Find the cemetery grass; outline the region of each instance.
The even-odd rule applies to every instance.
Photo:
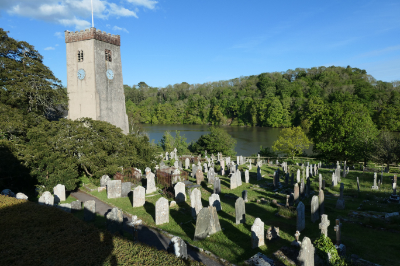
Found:
[[[246,260],[258,252],[262,252],[268,256],[280,260],[272,254],[284,246],[289,246],[294,239],[294,234],[296,230],[296,215],[285,210],[281,210],[274,204],[267,203],[274,199],[284,205],[286,201],[286,192],[292,191],[292,186],[283,186],[282,190],[273,193],[272,187],[261,188],[272,183],[272,175],[276,167],[262,166],[263,179],[256,182],[256,170],[254,166],[250,173],[250,183],[241,186],[233,190],[229,189],[229,178],[221,175],[221,199],[222,211],[218,212],[220,223],[223,230],[201,241],[193,241],[196,222],[191,215],[190,198],[188,194],[185,203],[180,203],[175,207],[170,208],[170,223],[156,226],[154,221],[155,209],[155,202],[161,197],[160,190],[151,197],[147,196],[145,206],[132,208],[132,198],[108,199],[105,191],[99,192],[95,191],[90,193],[102,200],[116,206],[133,215],[137,215],[147,225],[159,228],[180,237],[189,243],[209,251],[233,263],[241,265]],[[393,265],[397,263],[398,258],[396,249],[400,249],[400,245],[395,236],[400,230],[398,220],[386,222],[379,219],[374,220],[368,219],[355,220],[355,223],[342,222],[342,239],[347,248],[347,254],[356,254],[362,258],[383,265]],[[346,210],[339,210],[335,208],[339,193],[339,186],[333,188],[328,186],[325,189],[325,211],[331,223],[327,233],[335,244],[336,239],[334,228],[336,218],[349,218],[348,215],[351,210],[356,211],[363,199],[368,199],[371,207],[377,210],[388,212],[399,211],[399,205],[389,204],[384,204],[382,199],[389,196],[389,181],[390,173],[386,175],[386,185],[378,192],[371,192],[373,173],[362,174],[362,172],[352,171],[342,181],[345,185],[344,193],[346,202]],[[265,232],[271,226],[280,227],[280,238],[272,241],[265,240],[266,245],[256,249],[251,249],[251,226],[258,216],[265,224]],[[313,224],[311,220],[310,210],[311,197],[301,199],[306,208],[306,227],[301,233],[300,240],[305,236],[309,237],[312,241],[320,236],[319,220]],[[235,199],[241,195],[243,190],[247,190],[249,201],[246,205],[246,224],[235,225]],[[202,182],[201,190],[203,207],[209,206],[209,196],[213,193],[212,186]],[[327,169],[319,169],[327,184],[331,183],[332,171]],[[312,191],[318,192],[318,178],[311,178],[311,185]],[[357,194],[356,181],[357,175],[360,179],[361,192]],[[287,261],[281,260],[282,264],[289,265]],[[191,182],[195,182],[194,178],[190,178]],[[364,204],[363,208],[369,209]],[[283,176],[280,181],[284,182]],[[362,221],[363,225],[357,224]],[[261,199],[261,203],[256,202]],[[393,230],[397,231],[394,235]]]
[[[0,195],[0,227],[8,230],[0,230],[0,238],[5,241],[0,241],[0,265],[105,265],[109,266],[122,265],[205,265],[198,262],[181,260],[171,254],[143,244],[133,242],[132,237],[112,235],[108,232],[97,227],[105,222],[104,217],[97,216],[94,222],[87,223],[78,218],[83,216],[83,211],[79,211],[75,216],[54,207],[43,206],[36,203]]]

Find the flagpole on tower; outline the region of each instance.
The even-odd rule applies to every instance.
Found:
[[[93,0],[91,0],[91,4],[92,14],[92,28],[94,28],[94,24],[93,13]]]

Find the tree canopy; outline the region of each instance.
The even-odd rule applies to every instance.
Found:
[[[286,154],[291,157],[293,157],[297,155],[302,154],[305,149],[308,149],[311,143],[301,128],[302,127],[294,127],[290,128],[286,128],[282,129],[278,138],[274,143],[272,148],[276,152],[281,152]]]
[[[211,133],[203,135],[195,142],[191,144],[190,149],[192,152],[204,155],[206,150],[208,154],[216,154],[220,152],[225,156],[235,156],[236,154],[235,150],[236,140],[229,135],[226,131],[221,128],[215,127],[210,128]]]

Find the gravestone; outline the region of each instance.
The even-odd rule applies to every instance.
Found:
[[[319,190],[319,196],[318,194],[319,204],[319,211],[320,215],[324,214],[324,192],[321,188],[321,190]]]
[[[300,169],[298,169],[297,172],[297,183],[300,183],[301,181],[301,176]]]
[[[296,208],[297,213],[297,217],[296,230],[301,232],[305,227],[305,207],[303,203],[301,201]]]
[[[71,204],[69,203],[62,203],[64,204],[60,204],[56,206],[58,208],[66,212],[71,213]]]
[[[257,181],[261,180],[262,178],[260,165],[259,167],[258,165],[257,170]]]
[[[185,161],[185,169],[189,169],[190,162],[189,158],[186,158]]]
[[[204,172],[204,173],[208,173],[208,170],[207,163],[205,163],[203,164]]]
[[[121,196],[121,180],[109,180],[107,183],[107,198],[120,198]]]
[[[219,195],[217,194],[212,194],[209,198],[209,206],[214,206],[216,209],[216,211],[221,211],[222,209],[222,208]]]
[[[324,180],[322,180],[322,190],[325,190],[326,181]]]
[[[182,160],[181,162],[179,159],[178,164],[179,169],[182,169],[183,167]]]
[[[210,168],[208,173],[207,174],[208,183],[210,184],[214,184],[215,179],[216,175],[215,176],[214,168]]]
[[[323,189],[322,188],[322,176],[323,175],[319,174],[319,190]]]
[[[17,199],[24,200],[28,200],[28,196],[23,193],[19,192],[15,195],[16,200]]]
[[[290,195],[286,195],[286,205],[284,206],[289,207],[289,203]]]
[[[288,185],[289,183],[289,173],[286,173],[285,176],[285,185]]]
[[[105,187],[107,186],[107,182],[111,180],[109,176],[107,175],[103,175],[100,179],[100,185],[101,187]]]
[[[340,186],[340,197],[337,201],[336,206],[337,209],[345,209],[345,202],[343,193],[344,189],[344,183],[341,183]]]
[[[191,174],[193,178],[197,178],[196,177],[197,166],[194,164],[192,164],[192,174]]]
[[[238,181],[236,174],[237,173],[233,173],[230,178],[230,189],[234,189],[238,187],[237,181]]]
[[[192,217],[195,218],[202,208],[203,208],[201,200],[201,192],[199,189],[195,188],[196,189],[193,189],[190,195]]]
[[[174,161],[174,168],[179,168],[179,166],[178,161]]]
[[[211,235],[220,231],[221,231],[221,228],[217,212],[216,208],[213,206],[209,206],[208,208],[210,212],[210,226],[209,233],[207,234]]]
[[[65,190],[65,186],[61,184],[57,184],[53,189],[54,195],[54,199],[56,203],[61,202],[66,200]]]
[[[76,201],[71,202],[71,211],[80,211],[82,208],[82,204],[80,200],[76,200]]]
[[[45,191],[41,196],[38,201],[38,203],[42,205],[46,205],[53,206],[54,204],[54,199],[53,195],[48,191]]]
[[[133,207],[140,207],[144,206],[145,202],[145,195],[146,191],[144,187],[140,186],[137,186],[133,191],[132,195],[133,200],[132,205],[133,203]]]
[[[215,207],[209,206],[211,207],[206,207],[201,209],[197,216],[196,223],[195,233],[194,237],[194,241],[201,240],[205,239],[208,235],[211,235],[219,231],[221,231],[221,229],[217,213]]]
[[[313,196],[311,202],[311,220],[314,224],[319,218],[319,203],[318,196]]]
[[[379,188],[377,185],[377,174],[375,171],[374,176],[374,185],[372,187],[373,190],[378,190]]]
[[[304,178],[301,179],[300,188],[300,197],[304,197],[305,191],[305,187]]]
[[[239,197],[236,201],[235,204],[236,222],[236,224],[245,223],[245,203],[243,199],[244,198]]]
[[[186,200],[185,184],[181,182],[179,182],[174,186],[175,198],[176,203],[185,202]]]
[[[87,221],[92,221],[94,220],[96,215],[95,216],[96,210],[96,202],[94,200],[90,200],[85,202],[84,203],[84,220]]]
[[[238,169],[236,172],[237,184],[237,186],[241,186],[242,184],[242,180],[241,173]]]
[[[357,177],[357,189],[359,193],[360,191],[360,186],[359,181],[359,177]]]
[[[339,246],[341,241],[341,230],[342,224],[340,223],[340,219],[336,219],[336,226],[335,224],[334,229],[336,233],[336,245]]]
[[[297,182],[294,186],[294,202],[297,202],[299,199],[299,187]]]
[[[264,234],[264,222],[262,222],[260,218],[256,218],[251,228],[251,241],[252,247],[253,249],[261,246],[265,245]]]
[[[321,234],[324,234],[327,238],[328,234],[328,228],[330,224],[330,221],[328,219],[328,215],[324,214],[322,214],[321,217],[321,223],[319,225],[319,229],[321,230]]]
[[[245,183],[249,183],[249,170],[245,170]]]
[[[156,192],[157,188],[156,190],[155,177],[155,175],[151,172],[146,172],[147,185],[146,190],[146,194],[150,194]]]
[[[112,208],[112,210],[106,214],[106,222],[108,231],[112,233],[113,234],[118,232],[118,233],[122,234],[123,228],[122,229],[123,223],[123,211],[117,208]]]
[[[121,184],[121,197],[128,197],[128,195],[132,189],[131,190],[132,183],[130,182],[124,182],[122,183]]]
[[[292,245],[300,247],[301,246],[301,242],[299,240],[299,236],[301,235],[299,231],[296,231],[295,236],[295,240],[290,244]]]
[[[295,201],[294,199],[294,195],[292,192],[289,197],[289,206],[293,206]]]
[[[166,198],[162,197],[156,201],[155,208],[155,221],[156,225],[160,225],[165,223],[169,223],[169,208],[168,201]]]
[[[222,193],[221,192],[221,186],[219,177],[216,177],[214,181],[214,191],[212,191],[216,194]]]
[[[243,190],[242,193],[242,197],[245,202],[248,202],[247,194],[247,190]]]
[[[202,184],[200,183],[204,181],[203,171],[202,173],[201,168],[198,168],[196,172],[196,182],[198,185]]]
[[[184,240],[177,236],[174,236],[170,241],[167,251],[172,253],[177,257],[179,258],[188,259],[187,249],[187,245]]]
[[[301,248],[298,256],[297,259],[299,263],[299,265],[304,266],[314,266],[314,263],[315,249],[311,241],[308,237],[304,237],[302,242],[301,244]]]
[[[309,197],[310,191],[311,190],[310,183],[310,178],[307,178],[305,190],[306,192],[305,191],[306,197]]]

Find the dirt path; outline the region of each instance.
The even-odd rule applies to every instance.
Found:
[[[138,234],[139,241],[150,246],[155,246],[159,250],[167,250],[170,240],[168,237],[153,229],[143,225],[141,229]],[[113,208],[113,207],[94,197],[81,191],[77,191],[70,194],[72,196],[83,202],[90,200],[94,200],[96,203],[96,211],[99,215],[103,216],[109,211]],[[198,252],[188,247],[188,256],[195,260],[203,263],[210,266],[222,266],[223,264],[212,259],[204,254],[205,253]],[[124,222],[131,222],[131,217],[124,214]]]

